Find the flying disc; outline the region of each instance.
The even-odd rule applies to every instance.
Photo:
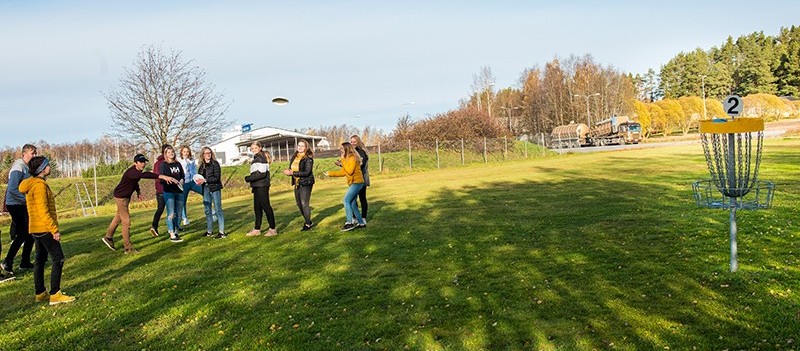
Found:
[[[276,105],[282,106],[288,104],[289,100],[287,98],[281,97],[276,97],[272,99],[272,103]]]
[[[206,179],[201,175],[199,174],[195,174],[192,178],[194,182],[199,184],[199,181],[204,180]]]
[[[177,184],[178,187],[183,193],[184,189],[183,182],[179,181]]]

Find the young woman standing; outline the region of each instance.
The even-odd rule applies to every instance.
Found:
[[[364,227],[366,226],[356,204],[356,199],[360,190],[364,187],[364,181],[360,166],[361,161],[360,157],[350,142],[341,143],[340,152],[340,157],[341,170],[335,171],[329,171],[325,174],[332,177],[346,177],[348,189],[344,196],[343,200],[346,222],[340,231],[349,231],[358,227]]]
[[[362,161],[360,166],[364,180],[364,185],[358,194],[359,201],[361,206],[361,212],[365,226],[367,222],[368,205],[366,192],[370,184],[368,165],[369,158],[365,148],[365,146],[361,139],[358,135],[352,135],[350,138],[350,142],[354,147],[356,151],[359,155]]]
[[[269,196],[270,180],[270,173],[269,166],[272,161],[271,155],[264,151],[262,146],[258,141],[254,141],[249,148],[254,155],[250,168],[250,175],[245,177],[245,181],[249,183],[252,188],[254,199],[255,225],[253,230],[246,234],[248,236],[257,236],[261,235],[262,213],[266,213],[269,226],[269,228],[265,236],[273,236],[277,235],[275,220],[273,210],[270,204]]]
[[[183,192],[182,187],[185,176],[183,168],[176,158],[175,150],[170,146],[164,150],[164,161],[160,166],[160,174],[174,178],[178,180],[178,184],[174,184],[161,180],[164,191],[164,200],[167,213],[167,226],[171,242],[179,242],[183,241],[179,235],[179,221],[180,213],[183,202]]]
[[[188,201],[188,196],[191,191],[193,191],[203,196],[203,190],[201,186],[193,181],[193,177],[197,174],[197,165],[193,159],[191,149],[185,145],[180,148],[180,157],[178,160],[183,168],[185,173],[183,193],[183,202],[181,212],[181,224],[184,226],[188,226],[190,222],[187,215],[186,204]]]
[[[310,198],[313,185],[315,181],[313,173],[313,151],[308,146],[308,141],[300,139],[297,144],[296,150],[290,162],[290,168],[283,171],[284,175],[291,176],[291,182],[294,188],[294,192],[296,203],[304,219],[304,224],[301,231],[306,231],[311,229],[313,225],[311,218]]]
[[[199,169],[199,173],[203,178],[199,179],[198,183],[192,182],[194,184],[200,184],[203,190],[203,199],[207,228],[205,236],[212,237],[214,217],[216,216],[216,220],[218,224],[218,233],[214,238],[221,239],[227,237],[224,226],[224,215],[221,202],[221,190],[223,186],[221,179],[221,168],[212,151],[209,147],[203,147],[202,152],[202,160]]]

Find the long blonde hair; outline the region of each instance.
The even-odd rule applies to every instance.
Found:
[[[345,159],[351,156],[355,157],[356,160],[359,165],[361,165],[362,161],[361,157],[350,142],[344,142],[340,145],[343,149],[343,153],[342,158]]]
[[[365,145],[362,140],[358,135],[351,135],[350,138],[351,140],[354,139],[356,140],[356,144],[353,146],[356,147],[360,148],[363,150],[365,149]]]
[[[265,151],[263,145],[258,141],[253,141],[250,146],[258,146],[260,150],[260,152],[259,153],[263,155],[267,161],[268,164],[271,164],[273,161],[272,157],[269,153]]]

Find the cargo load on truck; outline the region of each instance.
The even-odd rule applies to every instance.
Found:
[[[613,116],[613,117],[603,120],[594,124],[590,130],[589,134],[589,138],[592,145],[601,146],[616,144],[620,145],[631,144],[636,144],[640,141],[641,135],[641,128],[639,123],[633,121],[626,116]]]
[[[587,137],[589,133],[589,128],[586,124],[573,122],[569,124],[555,127],[551,133],[550,138],[550,148],[578,148],[589,143]]]

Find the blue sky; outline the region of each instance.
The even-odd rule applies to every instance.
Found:
[[[0,1],[0,145],[16,146],[41,139],[54,143],[94,140],[110,131],[111,122],[103,93],[114,89],[124,69],[130,66],[143,47],[154,43],[178,50],[206,71],[208,79],[232,103],[226,117],[237,124],[250,123],[293,129],[345,124],[361,127],[368,125],[390,131],[400,116],[409,113],[416,120],[458,107],[458,101],[468,95],[473,78],[483,65],[491,68],[497,80],[497,89],[516,85],[522,70],[558,57],[591,53],[597,62],[635,73],[657,69],[679,52],[719,45],[728,37],[761,31],[774,36],[782,26],[799,25],[800,1],[664,1],[660,2],[540,1],[408,1],[387,3],[372,1],[315,2],[199,1],[139,1],[123,3],[103,1]],[[272,106],[270,99],[281,95],[291,100],[287,106]]]

